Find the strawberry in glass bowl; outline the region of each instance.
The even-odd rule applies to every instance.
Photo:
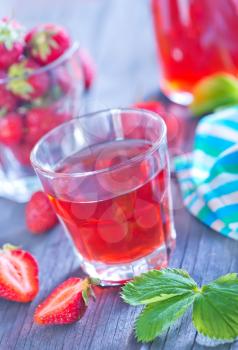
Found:
[[[18,22],[5,18],[0,21],[0,195],[22,203],[28,200],[33,192],[38,189],[39,185],[30,162],[30,154],[33,147],[45,133],[77,115],[78,111],[82,106],[82,99],[83,91],[89,88],[85,71],[84,57],[81,60],[79,45],[72,41],[66,30],[58,25],[50,24],[39,25],[27,32]]]

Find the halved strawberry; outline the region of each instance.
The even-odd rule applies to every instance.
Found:
[[[83,315],[89,302],[89,298],[94,295],[92,288],[92,285],[98,284],[98,280],[94,280],[89,278],[83,279],[73,277],[68,279],[61,284],[37,307],[34,315],[34,319],[35,323],[42,325],[53,324],[67,324],[75,322],[79,320]]]
[[[37,262],[33,256],[28,252],[16,247],[8,244],[3,246],[0,250],[0,297],[10,300],[20,302],[29,302],[33,300],[37,294],[39,289],[38,272],[38,266]]]

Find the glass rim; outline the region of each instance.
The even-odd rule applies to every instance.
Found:
[[[22,76],[24,77],[28,77],[41,74],[49,71],[56,68],[67,61],[67,60],[71,58],[72,56],[79,48],[80,47],[79,42],[75,41],[61,56],[54,61],[31,71]],[[0,85],[6,84],[7,83],[11,81],[22,79],[22,77],[15,77],[11,78],[8,77],[0,79]]]
[[[65,122],[51,130],[42,137],[36,144],[31,151],[30,160],[35,170],[39,171],[42,174],[56,178],[71,178],[84,177],[103,173],[117,170],[126,167],[131,166],[146,159],[157,150],[159,149],[163,142],[166,137],[167,131],[167,127],[164,120],[158,113],[150,111],[144,109],[130,108],[123,108],[109,108],[85,114],[82,115]],[[53,170],[45,169],[46,168],[38,163],[36,154],[39,148],[45,141],[49,137],[57,131],[63,128],[68,125],[73,124],[81,119],[86,118],[92,118],[100,115],[102,116],[106,113],[113,113],[118,112],[133,113],[138,112],[148,116],[152,117],[152,119],[158,121],[162,128],[161,134],[149,149],[137,155],[118,164],[112,166],[108,168],[104,168],[97,170],[88,171],[82,172],[70,173],[58,172]]]

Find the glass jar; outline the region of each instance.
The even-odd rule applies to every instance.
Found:
[[[39,188],[40,184],[30,163],[30,154],[32,149],[38,140],[47,132],[62,123],[74,117],[81,107],[81,97],[83,90],[83,81],[78,44],[74,43],[60,58],[49,64],[22,76],[14,78],[0,79],[0,99],[4,100],[0,110],[0,196],[20,202],[24,202],[28,200],[32,193]],[[28,81],[35,87],[36,94],[29,90],[30,95],[26,98],[22,94],[23,89],[27,87]],[[36,96],[38,89],[45,89],[41,97]],[[8,109],[7,113],[5,109],[5,105]]]
[[[192,99],[192,92],[195,84],[201,79],[212,74],[219,72],[225,72],[237,75],[238,69],[238,47],[237,43],[238,27],[238,0],[151,0],[151,5],[157,46],[160,65],[162,71],[161,86],[162,91],[173,101],[184,104],[188,104]]]

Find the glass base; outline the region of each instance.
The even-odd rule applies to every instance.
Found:
[[[36,176],[30,176],[25,178],[13,179],[7,179],[0,171],[0,197],[1,197],[12,200],[19,203],[24,203],[28,201],[33,193],[41,188],[40,182]]]
[[[82,268],[89,276],[100,279],[101,283],[99,284],[102,286],[114,286],[123,284],[129,280],[143,273],[153,269],[159,269],[164,268],[168,266],[168,261],[167,250],[164,244],[149,255],[137,260],[130,263],[120,264],[106,264],[99,262],[93,262],[82,259],[81,255],[77,251],[77,254],[82,262]]]
[[[170,91],[161,89],[163,90],[162,91],[169,99],[170,100],[175,103],[178,104],[185,106],[188,106],[193,100],[193,96],[191,93],[183,91],[174,91],[170,90]]]

